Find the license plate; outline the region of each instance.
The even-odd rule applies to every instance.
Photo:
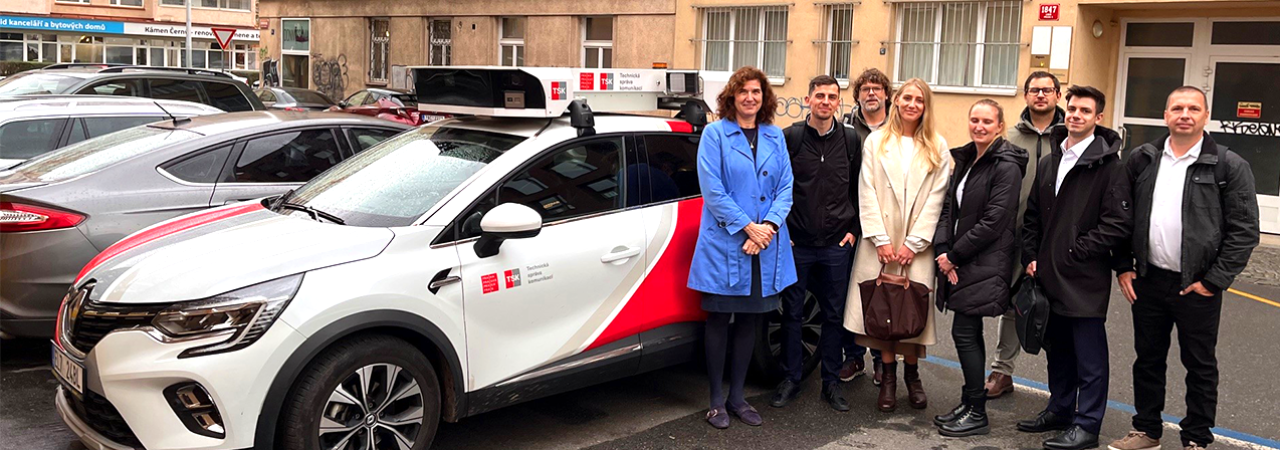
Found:
[[[77,394],[83,394],[83,388],[84,368],[62,350],[55,345],[52,345],[52,364],[54,373],[59,379],[72,387]]]

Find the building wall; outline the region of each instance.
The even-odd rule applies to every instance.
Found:
[[[614,24],[614,43],[613,54],[615,67],[634,68],[649,68],[655,62],[664,62],[671,63],[673,56],[672,52],[675,35],[675,19],[670,15],[628,15],[616,17]]]
[[[525,33],[525,65],[532,66],[543,66],[576,67],[581,65],[580,32],[579,18],[572,16],[558,15],[554,16],[531,16],[527,18]]]

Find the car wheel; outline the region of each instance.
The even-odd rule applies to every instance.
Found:
[[[418,349],[401,339],[382,335],[363,335],[343,341],[321,353],[301,374],[282,412],[281,436],[282,448],[296,450],[422,450],[430,447],[440,420],[440,390],[434,367]]]
[[[769,385],[777,384],[783,377],[781,362],[781,352],[783,335],[781,307],[777,310],[766,313],[761,330],[757,333],[756,346],[752,358],[752,371],[759,380]],[[803,315],[804,319],[801,327],[802,377],[807,377],[820,363],[816,351],[821,332],[821,316],[817,301],[812,293],[806,292]]]

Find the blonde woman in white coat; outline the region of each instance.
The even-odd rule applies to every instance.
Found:
[[[898,273],[905,264],[910,280],[934,287],[935,275],[934,251],[931,243],[947,190],[952,162],[946,141],[935,131],[930,88],[921,79],[910,79],[894,93],[893,106],[885,125],[868,136],[865,142],[859,189],[860,218],[864,236],[859,242],[850,283],[844,326],[856,334],[856,340],[861,345],[882,351],[883,375],[877,407],[887,413],[896,409],[897,375],[896,354],[905,357],[903,378],[908,388],[910,405],[917,409],[926,408],[927,400],[918,372],[918,359],[926,355],[926,346],[934,344],[936,339],[934,309],[930,306],[924,331],[917,337],[896,341],[886,341],[869,337],[865,332],[861,294],[858,283],[877,278],[882,268],[888,273]]]

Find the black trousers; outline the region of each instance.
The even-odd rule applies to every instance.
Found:
[[[1090,433],[1099,434],[1106,407],[1109,383],[1109,358],[1104,318],[1076,318],[1051,314],[1046,328],[1048,384],[1050,389],[1049,404],[1047,410],[1061,417],[1074,417],[1074,422]]]
[[[986,365],[985,346],[983,332],[983,316],[954,313],[952,335],[964,380],[963,393],[965,398],[970,400],[979,394],[982,399],[986,399],[985,382],[985,369]]]
[[[821,375],[824,385],[839,382],[838,374],[843,360],[843,348],[848,331],[843,327],[843,322],[850,272],[850,262],[853,251],[849,245],[842,247],[838,246],[816,247],[797,246],[792,248],[799,280],[784,290],[782,296],[782,368],[786,377],[796,383],[800,383],[803,361],[802,334],[820,331],[817,350],[821,363]],[[805,329],[804,323],[807,319],[804,303],[807,291],[812,292],[817,301],[820,317],[820,330]]]
[[[1187,415],[1180,423],[1183,446],[1191,442],[1206,446],[1214,441],[1211,429],[1215,424],[1219,374],[1215,351],[1217,343],[1222,303],[1222,293],[1207,298],[1193,292],[1181,296],[1181,274],[1151,267],[1146,276],[1135,279],[1134,287],[1137,298],[1132,307],[1137,357],[1133,369],[1136,414],[1132,421],[1134,428],[1158,439],[1162,434],[1162,412],[1165,405],[1167,363],[1172,331],[1176,328],[1182,365],[1186,368],[1186,403]]]

